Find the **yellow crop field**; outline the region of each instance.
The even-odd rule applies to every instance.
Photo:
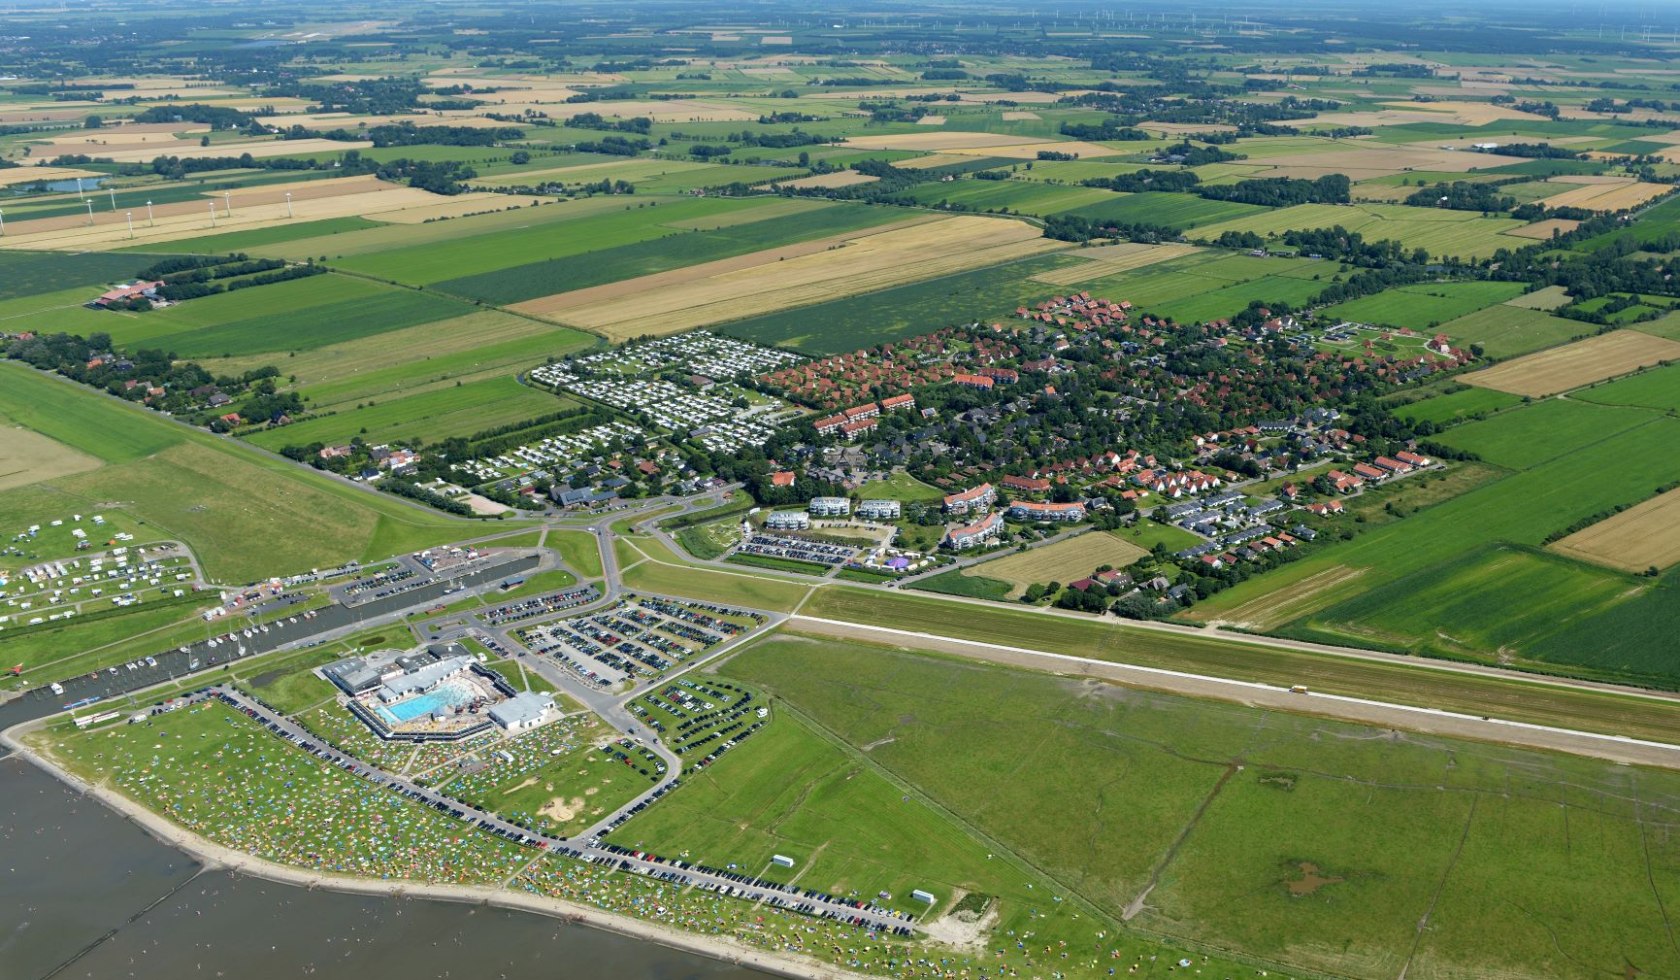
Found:
[[[1092,575],[1102,564],[1121,569],[1149,553],[1145,550],[1106,532],[1096,531],[970,567],[965,574],[1009,582],[1013,587],[1009,597],[1018,597],[1030,584],[1056,581],[1064,584]]]
[[[1554,231],[1558,234],[1567,234],[1579,226],[1580,222],[1573,219],[1548,219],[1511,230],[1506,234],[1538,240],[1548,240],[1553,237]]]
[[[1585,561],[1631,572],[1643,571],[1651,567],[1664,569],[1680,562],[1680,490],[1671,490],[1568,536],[1549,546],[1556,552]]]
[[[842,170],[781,182],[779,186],[794,188],[837,188],[857,185],[877,181],[879,177],[850,170]]]
[[[1041,237],[1035,227],[1010,219],[969,216],[924,218],[859,235],[787,247],[529,301],[511,309],[596,331],[613,340],[649,334],[664,334],[891,287],[1068,247]]]
[[[1482,371],[1463,376],[1461,380],[1469,384],[1523,396],[1543,397],[1623,374],[1667,360],[1680,359],[1680,342],[1629,330],[1619,330],[1504,362]]]
[[[1549,208],[1572,207],[1611,212],[1632,208],[1668,193],[1673,189],[1671,185],[1629,181],[1621,183],[1595,183],[1576,186],[1564,192],[1545,198],[1540,202]]]
[[[1039,143],[1044,141],[1035,138],[991,133],[954,131],[950,132],[922,132],[855,137],[847,139],[844,145],[851,148],[943,151],[992,148]]]
[[[53,479],[99,468],[102,464],[100,460],[30,429],[0,424],[0,490]]]

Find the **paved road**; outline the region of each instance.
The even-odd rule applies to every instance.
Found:
[[[1460,713],[1319,693],[1294,693],[1289,688],[1134,665],[883,627],[796,615],[787,624],[802,632],[931,650],[1004,665],[1112,680],[1132,686],[1188,696],[1238,702],[1250,706],[1319,715],[1362,724],[1564,752],[1622,763],[1680,769],[1680,746],[1633,738],[1494,719]]]
[[[758,879],[753,876],[697,866],[642,852],[600,844],[593,834],[580,835],[580,842],[543,835],[336,750],[284,716],[228,685],[218,685],[195,697],[216,697],[251,716],[275,733],[348,772],[488,831],[529,846],[594,863],[612,864],[629,873],[665,878],[680,886],[704,888],[813,915],[845,921],[889,932],[906,933],[915,921],[907,915],[872,904]]]

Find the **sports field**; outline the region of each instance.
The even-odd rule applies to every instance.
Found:
[[[1649,568],[1665,569],[1680,562],[1680,490],[1671,490],[1555,542],[1550,547],[1557,552],[1587,561],[1631,572],[1643,571]]]
[[[1524,396],[1542,397],[1635,371],[1668,360],[1680,359],[1680,342],[1629,330],[1618,330],[1526,356],[1462,377],[1466,383]]]
[[[1008,582],[1011,586],[1008,598],[1018,597],[1029,585],[1053,582],[1066,583],[1088,577],[1103,565],[1120,569],[1149,553],[1111,534],[1092,532],[983,563],[966,570],[963,574]]]
[[[633,279],[609,286],[520,305],[515,308],[602,333],[612,339],[661,334],[817,304],[1058,250],[1066,246],[1044,239],[1034,227],[1011,219],[957,217],[825,244],[821,249],[788,256],[743,256],[752,263],[743,267],[683,270],[702,277],[666,276],[656,283]]]

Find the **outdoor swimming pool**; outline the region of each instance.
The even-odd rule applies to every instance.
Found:
[[[405,724],[430,715],[445,708],[463,705],[469,702],[475,694],[469,685],[446,680],[431,691],[390,705],[377,706],[377,710],[388,724]]]

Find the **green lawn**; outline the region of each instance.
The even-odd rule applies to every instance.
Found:
[[[598,541],[593,532],[551,529],[547,532],[546,545],[559,553],[563,562],[585,579],[595,579],[601,577],[603,573]]]
[[[1499,282],[1458,282],[1402,286],[1333,306],[1324,311],[1327,316],[1394,327],[1403,327],[1422,332],[1439,330],[1465,343],[1476,342],[1476,337],[1468,335],[1461,337],[1443,324],[1491,306],[1499,311],[1494,320],[1502,325],[1508,320],[1522,321],[1525,316],[1538,316],[1542,321],[1558,319],[1529,311],[1495,306],[1523,292],[1523,284]],[[1574,329],[1557,337],[1552,343],[1560,342],[1580,329],[1577,324]],[[1535,344],[1531,349],[1549,344]],[[1517,329],[1516,324],[1505,329]]]
[[[928,592],[1001,601],[1007,599],[1014,587],[1013,583],[980,575],[970,575],[956,569],[917,580],[908,587]]]

